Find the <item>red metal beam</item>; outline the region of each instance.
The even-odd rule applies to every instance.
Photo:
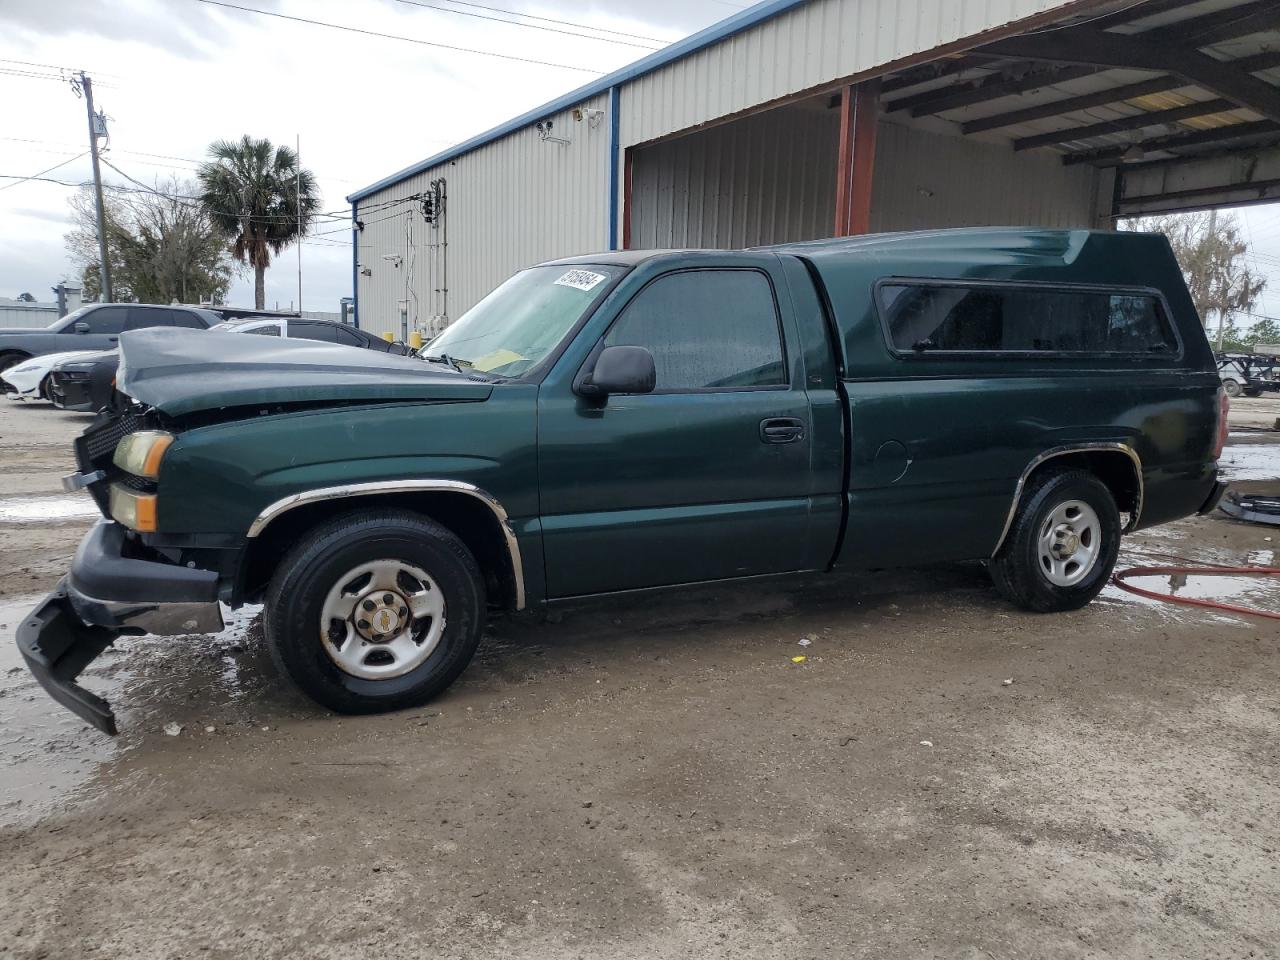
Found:
[[[628,148],[624,151],[623,202],[622,249],[631,249],[632,178],[633,160],[633,148]]]
[[[847,86],[843,91],[840,109],[840,126],[835,221],[835,236],[851,236],[869,232],[876,138],[879,115],[879,80],[873,79]]]

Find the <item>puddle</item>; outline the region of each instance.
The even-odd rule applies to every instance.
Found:
[[[96,503],[86,494],[75,495],[11,498],[0,498],[0,523],[36,523],[76,519],[95,518],[101,515]]]
[[[217,732],[275,721],[271,714],[293,698],[282,696],[255,623],[260,606],[224,612],[226,627],[219,634],[177,637],[124,637],[92,663],[80,678],[82,685],[110,701],[122,734],[114,739],[95,731],[51,699],[29,674],[13,640],[17,625],[43,595],[0,602],[0,825],[33,821],[103,791],[109,781],[99,775],[114,768],[123,755],[171,740],[162,731],[166,723],[182,724],[184,736],[208,736],[204,729],[212,724]]]
[[[1215,576],[1174,573],[1156,575],[1127,577],[1124,582],[1138,588],[1173,596],[1205,600],[1216,600],[1235,605],[1267,611],[1280,611],[1280,576]],[[1182,619],[1206,615],[1213,620],[1236,623],[1246,621],[1254,622],[1254,618],[1230,612],[1182,605],[1127,592],[1112,583],[1105,588],[1101,596],[1112,602],[1134,603],[1160,611],[1172,619]]]
[[[1226,447],[1218,462],[1222,479],[1236,482],[1280,479],[1280,444],[1231,444]]]

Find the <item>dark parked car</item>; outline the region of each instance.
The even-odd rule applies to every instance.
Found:
[[[110,401],[118,365],[118,351],[108,351],[96,356],[78,357],[55,365],[50,374],[48,391],[51,401],[60,408],[73,411],[95,411],[103,409]],[[407,350],[403,344],[389,342],[359,329],[334,321],[289,317],[287,322],[289,338],[307,339],[360,347],[385,353],[404,354]],[[210,328],[214,332],[231,332],[280,337],[283,319],[279,314],[248,319],[235,319],[218,323]],[[224,308],[211,308],[212,313]]]
[[[202,308],[137,304],[90,304],[72,312],[46,328],[8,329],[0,330],[0,371],[32,357],[50,353],[113,348],[123,331],[159,327],[179,327],[204,330],[222,321],[220,314]]]
[[[65,485],[89,490],[105,516],[80,545],[66,579],[17,626],[18,644],[34,675],[56,699],[102,730],[115,730],[109,705],[72,681],[120,633],[192,634],[221,628],[221,606],[265,602],[265,636],[276,662],[308,695],[336,711],[363,712],[417,705],[450,685],[474,655],[490,605],[515,609],[594,594],[805,571],[985,560],[998,593],[1031,612],[1068,611],[1089,603],[1109,580],[1123,534],[1213,509],[1222,493],[1216,463],[1225,442],[1227,402],[1206,336],[1167,239],[1156,234],[993,228],[849,238],[745,251],[619,251],[538,265],[509,279],[431,343],[424,361],[284,342],[258,349],[244,338],[211,356],[207,334],[145,331],[125,336],[119,389],[134,405],[100,417],[76,443],[79,470]]]

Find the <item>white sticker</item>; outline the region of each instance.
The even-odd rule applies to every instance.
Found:
[[[608,278],[604,275],[585,270],[575,269],[567,272],[555,281],[555,285],[563,285],[585,291],[589,291]]]

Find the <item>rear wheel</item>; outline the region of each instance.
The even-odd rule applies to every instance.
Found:
[[[371,713],[420,705],[447,687],[466,667],[480,641],[485,605],[483,576],[472,554],[455,534],[430,519],[404,511],[379,510],[354,513],[318,527],[284,558],[268,589],[265,610],[266,639],[277,666],[314,700],[341,713]]]
[[[1254,387],[1244,387],[1242,393],[1248,397],[1255,398],[1261,395],[1261,389]]]
[[[1032,478],[1024,492],[1020,506],[1006,540],[988,566],[997,591],[1017,605],[1036,612],[1052,612],[1076,609],[1089,603],[1104,587],[1116,563],[1121,533],[1119,512],[1108,488],[1097,477],[1085,470],[1047,471]]]
[[[0,373],[31,358],[27,354],[15,351],[0,353]]]

